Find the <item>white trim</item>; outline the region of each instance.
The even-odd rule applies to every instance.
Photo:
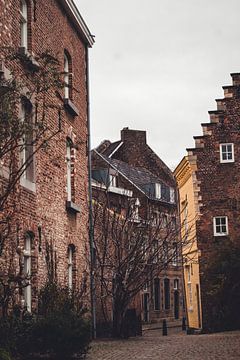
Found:
[[[219,148],[220,146],[220,162],[223,163],[231,163],[235,161],[234,158],[234,144],[232,143],[220,143]],[[231,149],[232,159],[223,159],[223,155],[222,146],[228,146],[231,145]],[[227,152],[226,152],[227,154],[229,153]]]
[[[217,217],[213,217],[213,226],[214,236],[227,236],[228,234],[228,217],[226,216],[215,216]],[[216,225],[217,227],[216,223],[216,219],[223,219],[221,218],[225,218],[225,220],[226,232],[217,232]],[[219,225],[222,226],[222,224]]]
[[[64,52],[64,97],[65,99],[69,99],[69,59],[65,51]]]
[[[27,234],[25,237],[24,244],[24,253],[23,251],[24,259],[24,274],[27,276],[31,276],[31,239],[30,235]],[[32,293],[31,288],[31,283],[30,278],[28,281],[28,285],[24,287],[24,304],[26,307],[28,312],[31,312]]]
[[[88,46],[92,47],[94,43],[94,38],[87,26],[80,13],[78,9],[74,3],[73,0],[58,0],[63,6],[69,16],[75,25],[77,30],[80,34],[82,38],[87,44]]]
[[[25,0],[21,0],[20,5],[20,33],[21,47],[25,48],[26,50],[28,47],[28,10],[27,5]]]
[[[161,184],[159,183],[155,183],[155,198],[157,199],[161,199]]]
[[[120,143],[112,152],[109,156],[110,159],[118,149],[122,146],[123,142],[120,142]]]

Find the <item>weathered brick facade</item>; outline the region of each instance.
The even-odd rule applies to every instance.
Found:
[[[32,240],[31,250],[32,294],[33,308],[36,300],[35,295],[46,279],[47,274],[46,261],[46,243],[52,244],[53,248],[57,278],[62,284],[68,285],[68,249],[70,244],[74,247],[73,266],[73,284],[78,286],[87,267],[86,258],[86,245],[88,241],[88,106],[87,79],[87,55],[88,49],[93,43],[92,37],[83,20],[77,11],[72,1],[51,0],[47,1],[43,0],[34,1],[26,0],[26,4],[28,11],[27,19],[28,32],[26,57],[32,59],[45,51],[49,51],[60,63],[61,72],[64,72],[64,50],[71,56],[72,75],[72,93],[71,102],[80,114],[73,114],[70,107],[65,104],[63,89],[59,89],[58,94],[52,91],[47,92],[47,102],[62,109],[60,115],[55,108],[48,110],[47,116],[49,127],[53,131],[59,127],[59,121],[61,125],[61,131],[44,147],[37,152],[34,159],[35,167],[35,189],[30,189],[26,186],[17,185],[18,203],[18,209],[15,215],[19,233],[19,246],[23,249],[25,233],[30,233]],[[20,0],[0,0],[0,46],[11,46],[14,52],[18,53],[20,46],[20,23],[21,19],[20,10],[21,4]],[[66,145],[67,138],[71,140],[74,148],[74,171],[71,175],[74,179],[74,203],[80,208],[80,212],[76,212],[71,205],[66,209],[67,193],[67,178]],[[27,63],[13,60],[4,62],[5,67],[11,71],[16,71],[23,80],[29,69]],[[2,52],[0,60],[5,60]],[[26,85],[31,88],[31,84],[26,81]]]
[[[199,327],[209,331],[210,323],[214,325],[214,304],[209,303],[208,293],[211,280],[208,273],[208,267],[211,263],[215,255],[219,253],[223,247],[230,247],[234,244],[240,247],[239,228],[239,202],[240,198],[239,191],[240,175],[239,171],[240,161],[240,100],[239,96],[240,92],[240,73],[232,74],[232,86],[223,86],[224,94],[224,98],[216,100],[217,104],[217,110],[209,111],[210,119],[210,123],[202,123],[203,135],[194,137],[195,141],[195,148],[187,149],[188,155],[182,163],[188,163],[189,171],[189,177],[191,176],[192,187],[187,194],[188,202],[193,194],[196,218],[191,220],[196,225],[196,240],[195,242],[197,253],[196,259],[199,264],[199,278],[198,283],[201,289],[202,321]],[[180,189],[180,198],[184,191],[182,180],[183,175],[183,167],[180,163],[175,173],[179,183]]]
[[[173,218],[178,219],[178,211],[176,203],[177,192],[174,177],[169,169],[147,144],[145,131],[131,130],[125,127],[121,132],[121,140],[113,143],[105,141],[101,144],[93,151],[92,164],[93,177],[96,182],[108,184],[105,178],[109,176],[109,173],[117,176],[116,190],[108,190],[109,207],[115,210],[122,209],[122,214],[124,217],[124,201],[129,204],[126,199],[138,199],[140,204],[138,211],[139,219],[148,219],[151,212],[158,214],[164,214],[168,220]],[[159,303],[155,310],[154,287],[153,282],[148,283],[145,289],[139,293],[135,303],[130,308],[137,307],[137,313],[141,313],[143,322],[159,322],[163,319],[173,320],[177,318],[181,318],[183,314],[183,295],[182,282],[181,259],[179,258],[178,265],[170,263],[157,277],[159,280]],[[161,198],[158,200],[155,195],[151,193],[152,189],[145,188],[150,184],[161,183]],[[165,297],[164,280],[169,278],[169,293],[170,297],[169,306],[165,302]],[[176,197],[172,203],[168,197],[164,198],[166,187],[166,195],[171,187],[174,191]],[[95,199],[99,199],[99,193],[102,190],[93,182],[93,194]],[[120,189],[125,189],[125,192],[121,193]]]

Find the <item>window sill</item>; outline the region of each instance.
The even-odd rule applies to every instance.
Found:
[[[21,178],[20,181],[20,185],[27,189],[28,190],[29,190],[35,193],[36,191],[36,185],[35,183],[23,178]]]
[[[20,59],[24,62],[25,65],[33,71],[38,71],[40,66],[36,59],[35,59],[34,55],[29,52],[26,47],[20,47],[19,50]]]
[[[66,98],[64,100],[64,106],[67,111],[74,117],[79,115],[79,111],[78,109],[73,103],[70,99]]]
[[[66,201],[66,210],[73,213],[80,213],[80,207],[73,202],[71,201]]]

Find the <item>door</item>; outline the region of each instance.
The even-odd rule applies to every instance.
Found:
[[[180,291],[176,290],[174,292],[174,315],[175,319],[179,319],[179,292]]]
[[[196,288],[197,302],[198,319],[198,326],[200,330],[201,327],[201,317],[200,302],[200,295],[199,286],[200,285],[196,284]]]
[[[149,322],[149,295],[148,293],[144,293],[143,296],[143,321],[145,322]]]

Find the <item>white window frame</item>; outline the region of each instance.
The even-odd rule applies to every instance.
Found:
[[[69,59],[65,51],[64,53],[64,97],[65,99],[69,99],[69,83],[70,85],[69,76]]]
[[[24,241],[24,253],[23,251],[24,259],[24,274],[28,277],[32,276],[31,275],[31,244],[32,240],[30,235],[28,234],[26,234]],[[32,293],[31,286],[31,282],[29,278],[28,281],[27,279],[28,285],[24,287],[24,305],[29,313],[30,311],[31,313]]]
[[[70,245],[68,248],[68,286],[69,290],[72,290],[73,288],[73,247]]]
[[[170,203],[175,203],[175,192],[174,188],[171,188],[170,186]]]
[[[20,3],[20,21],[21,43],[21,47],[28,49],[28,10],[27,5],[25,0],[21,0]]]
[[[235,161],[234,158],[234,144],[232,143],[221,143],[220,146],[220,162],[223,163],[230,163]],[[227,148],[229,146],[231,146],[231,152],[228,151]],[[223,154],[226,154],[227,158],[227,159],[223,159]],[[230,159],[228,159],[229,153],[230,155],[231,153],[232,158]],[[223,151],[223,147],[226,147],[226,151]]]
[[[179,279],[174,279],[174,284],[173,288],[174,290],[178,290],[179,288]]]
[[[161,199],[161,184],[159,183],[155,183],[155,198],[157,199]]]
[[[34,147],[33,145],[32,152],[32,162],[25,170],[22,175],[20,179],[20,184],[30,190],[34,192],[36,191],[35,178],[35,157],[33,153],[34,153]],[[27,155],[26,157],[27,151],[27,147],[25,144],[25,134],[21,141],[20,162],[20,167],[22,167],[24,163],[25,164],[27,160]],[[21,103],[20,108],[20,120],[23,124],[24,123],[26,119],[26,109],[23,103]],[[30,166],[32,166],[32,172],[33,172],[31,177],[28,176],[29,172]]]
[[[213,224],[214,236],[227,236],[228,234],[228,217],[226,216],[218,216],[213,218]],[[220,225],[217,224],[217,219],[225,219],[225,224],[220,223]],[[226,228],[226,232],[223,232],[222,229],[223,226],[227,227]],[[217,226],[220,226],[221,227],[220,231],[221,232],[217,231]]]
[[[110,174],[109,175],[109,183],[111,187],[117,187],[117,179],[116,175]]]
[[[71,172],[72,174],[71,167],[71,146],[70,141],[67,140],[66,158],[67,166],[67,201],[71,201],[72,199],[72,193],[71,176]]]

